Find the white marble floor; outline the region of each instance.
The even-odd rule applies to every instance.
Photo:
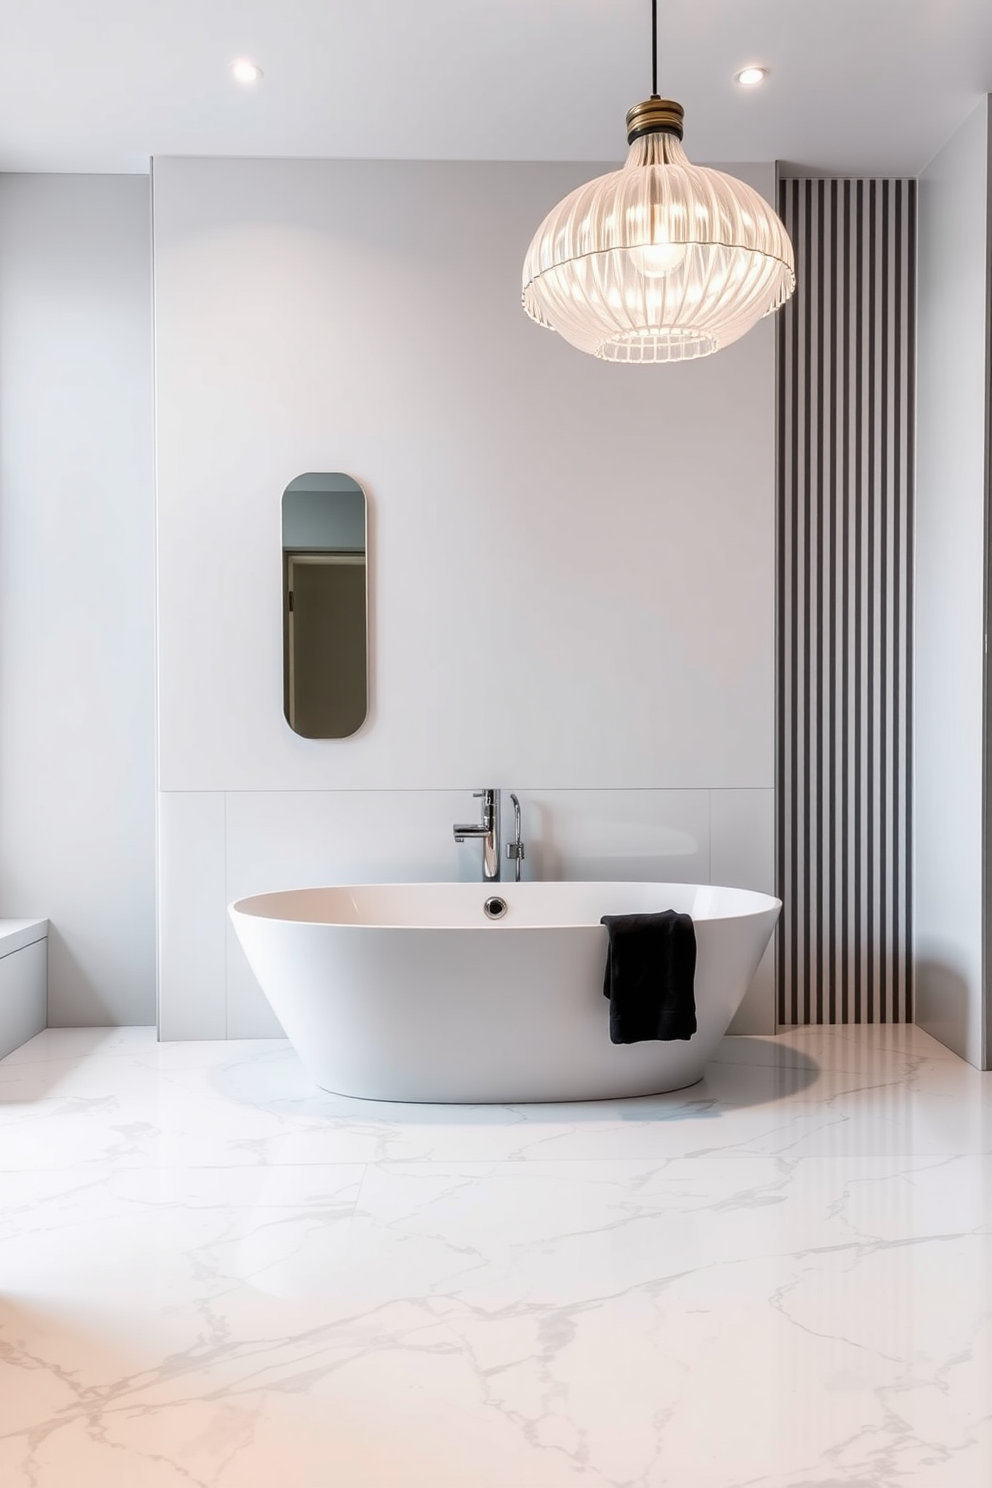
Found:
[[[986,1488],[992,1481],[992,1076],[979,1075],[914,1028],[805,1030],[773,1039],[729,1039],[703,1084],[669,1097],[579,1106],[447,1108],[369,1104],[315,1092],[284,1043],[156,1045],[150,1029],[47,1031],[0,1063],[0,1480],[6,1488],[634,1488]]]

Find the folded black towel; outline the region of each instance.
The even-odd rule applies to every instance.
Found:
[[[603,916],[600,922],[608,928],[609,943],[603,994],[610,999],[610,1034],[613,1044],[628,1044],[646,1040],[688,1040],[697,1031],[694,988],[696,944],[693,922],[691,916],[670,910],[662,912]]]

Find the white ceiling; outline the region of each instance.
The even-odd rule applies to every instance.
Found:
[[[0,170],[143,171],[154,154],[434,158],[619,160],[625,151],[624,111],[650,92],[650,0],[0,0]],[[779,160],[851,174],[916,174],[992,85],[992,0],[660,0],[661,91],[687,107],[687,152],[697,160]],[[236,55],[249,54],[264,68],[264,81],[250,92],[233,84],[226,67]],[[731,82],[734,72],[749,61],[768,65],[772,75],[761,89],[746,93]]]

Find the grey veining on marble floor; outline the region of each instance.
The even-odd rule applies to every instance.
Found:
[[[801,1029],[774,1039],[730,1039],[700,1086],[652,1099],[561,1107],[413,1107],[360,1102],[315,1091],[283,1042],[157,1045],[150,1030],[49,1030],[0,1064],[0,1480],[9,1488],[519,1488],[978,1488],[992,1481],[992,1079],[964,1065],[915,1028]]]

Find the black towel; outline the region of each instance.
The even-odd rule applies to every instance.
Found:
[[[670,910],[662,912],[603,916],[600,922],[607,927],[609,939],[604,994],[610,1001],[610,1037],[614,1044],[628,1044],[646,1040],[689,1040],[697,1030],[694,987],[696,940],[691,916]]]

